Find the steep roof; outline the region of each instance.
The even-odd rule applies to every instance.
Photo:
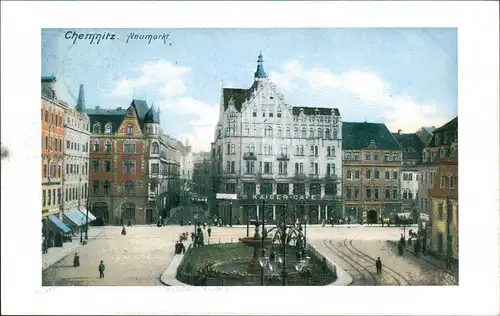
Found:
[[[101,127],[101,132],[103,132],[104,128],[107,123],[112,123],[112,133],[116,133],[124,118],[126,114],[126,110],[122,109],[104,109],[96,108],[94,109],[87,109],[87,114],[90,118],[91,132],[93,132],[93,127],[95,123],[100,123]]]
[[[448,130],[457,129],[458,127],[458,116],[456,117],[442,126],[434,130],[434,133]]]
[[[332,115],[330,114],[340,115],[340,111],[336,108],[332,108],[314,107],[293,107],[292,109],[293,115],[298,115],[302,112],[300,111],[303,110],[305,115],[316,115],[316,110],[318,110],[318,115]]]
[[[137,99],[133,99],[130,105],[131,106],[136,110],[137,117],[141,128],[142,130],[144,127],[144,119],[146,114],[149,110],[149,106],[147,105],[146,101]]]
[[[411,134],[403,134],[393,133],[393,135],[403,149],[403,159],[420,159],[421,157],[422,151],[425,146],[424,144],[417,135],[413,133]]]
[[[234,88],[223,88],[223,93],[224,111],[226,111],[229,105],[231,98],[234,100],[236,110],[240,112],[242,107],[243,103],[250,98],[252,90],[252,88],[248,89]]]
[[[342,143],[343,149],[365,149],[373,146],[374,145],[379,149],[403,150],[400,145],[388,129],[385,124],[381,123],[351,122],[342,122]]]
[[[154,123],[159,124],[160,122],[159,114],[157,110],[153,107],[151,107],[146,114],[144,119],[145,123]]]

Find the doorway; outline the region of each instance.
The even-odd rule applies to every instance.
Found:
[[[374,210],[369,210],[367,213],[367,222],[370,224],[376,224],[377,222],[377,212]]]

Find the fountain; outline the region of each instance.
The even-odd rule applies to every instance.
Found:
[[[249,246],[254,248],[253,257],[248,265],[247,269],[247,273],[252,274],[258,274],[262,269],[260,264],[259,259],[262,253],[262,244],[263,242],[265,247],[273,243],[273,239],[269,238],[268,239],[266,235],[263,240],[262,236],[259,233],[259,227],[261,223],[257,220],[250,220],[249,223],[255,226],[255,233],[253,237],[248,237],[240,238],[239,241],[245,245]],[[264,227],[262,227],[262,231],[264,232]]]

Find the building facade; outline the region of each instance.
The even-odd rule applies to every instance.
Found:
[[[286,103],[283,96],[269,79],[264,70],[262,55],[259,55],[257,68],[252,86],[248,89],[222,88],[219,118],[212,146],[213,180],[214,193],[237,194],[237,200],[211,200],[215,204],[214,213],[226,223],[246,222],[247,218],[259,218],[263,213],[267,221],[274,222],[281,216],[301,218],[307,213],[309,222],[316,223],[329,219],[341,211],[341,187],[340,182],[341,160],[342,122],[338,109],[326,108],[294,107]]]
[[[403,149],[403,153],[402,176],[400,177],[401,183],[401,187],[402,209],[403,213],[412,215],[411,217],[415,223],[418,221],[417,200],[419,184],[419,173],[416,166],[422,162],[422,151],[424,147],[424,144],[416,134],[403,134],[400,129],[398,132],[393,134],[396,139]]]
[[[64,129],[65,112],[67,108],[67,104],[57,99],[55,87],[56,82],[56,78],[52,76],[50,77],[42,77],[41,82],[41,159],[42,186],[41,188],[42,200],[42,236],[48,240],[53,241],[57,244],[62,245],[62,236],[57,233],[61,232],[55,227],[50,225],[49,218],[53,215],[62,220],[63,201],[62,196],[64,173],[64,146],[65,142]]]
[[[430,196],[432,208],[431,215],[432,220],[431,235],[431,252],[440,256],[454,260],[458,260],[459,249],[458,248],[458,189],[458,158],[455,152],[450,152],[450,156],[439,159],[436,172],[438,182],[434,189],[430,191]]]
[[[86,211],[87,203],[89,176],[89,168],[90,122],[88,115],[85,112],[85,104],[83,87],[81,84],[77,105],[76,107],[68,105],[65,111],[64,126],[65,139],[64,146],[64,178],[62,203],[65,212],[75,210]]]
[[[384,124],[375,123],[343,122],[343,139],[342,143],[343,159],[342,167],[344,196],[343,203],[343,216],[356,222],[377,223],[380,219],[390,218],[392,214],[401,212],[402,207],[401,200],[401,184],[400,179],[402,167],[402,148]]]
[[[153,107],[149,108],[145,101],[134,99],[126,110],[121,108],[113,109],[102,109],[98,108],[86,110],[91,122],[90,159],[90,194],[89,198],[92,211],[98,218],[101,224],[122,225],[129,222],[138,224],[153,223],[161,217],[167,217],[167,196],[169,172],[170,159],[168,139],[161,129],[158,111]]]

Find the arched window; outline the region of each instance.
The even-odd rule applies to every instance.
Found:
[[[150,153],[155,154],[159,154],[159,144],[156,142],[155,141],[152,145],[152,152]]]
[[[307,136],[307,134],[306,127],[302,127],[301,133],[301,137],[304,138],[308,137]]]
[[[124,153],[127,154],[134,154],[136,151],[136,146],[135,141],[130,140],[126,140],[124,144]]]
[[[105,142],[104,148],[106,153],[111,153],[111,143],[109,140]]]
[[[273,134],[272,127],[270,126],[266,126],[264,132],[264,136],[269,137],[273,136]]]
[[[450,189],[454,189],[455,187],[455,177],[452,175],[450,175],[449,180],[449,187]]]
[[[129,180],[124,182],[123,189],[125,194],[134,194],[135,192],[135,183],[133,181],[129,181]]]
[[[296,155],[300,155],[300,152],[299,145],[296,145]]]
[[[94,194],[99,193],[99,181],[95,180],[93,182],[93,191],[92,191]]]
[[[286,130],[286,137],[290,137],[291,136],[291,132],[289,127],[287,127]]]
[[[111,134],[112,130],[112,126],[111,123],[107,123],[105,126],[105,133],[107,134]]]
[[[104,188],[104,194],[110,194],[111,185],[110,181],[106,180],[105,182],[104,180],[103,190]]]
[[[99,141],[97,140],[95,140],[93,146],[94,144],[94,150],[92,151],[97,152],[99,152],[100,148],[99,149],[100,145],[99,147]]]
[[[48,112],[49,111],[45,110],[45,122],[48,123]]]
[[[309,130],[309,138],[314,138],[314,130],[315,129],[311,128]]]
[[[324,135],[325,139],[330,139],[330,130],[331,129],[327,128],[325,130],[325,137]]]
[[[133,134],[133,126],[132,124],[128,124],[126,128],[126,134],[131,135]]]
[[[305,146],[301,145],[300,150],[300,155],[303,156],[304,154],[304,147]]]
[[[385,199],[388,200],[390,199],[390,190],[391,189],[387,188],[385,190]]]
[[[318,138],[322,138],[323,137],[323,133],[322,128],[318,128],[317,134]]]
[[[93,133],[96,133],[97,134],[101,132],[100,129],[100,125],[101,124],[97,123],[93,125]]]
[[[294,138],[298,138],[299,136],[299,131],[297,127],[295,127],[294,130]]]
[[[408,199],[413,199],[413,195],[411,191],[409,192],[408,193]]]
[[[408,194],[406,190],[403,192],[403,199],[408,199]]]
[[[280,137],[282,136],[282,130],[281,126],[278,126],[277,131],[277,136]]]

